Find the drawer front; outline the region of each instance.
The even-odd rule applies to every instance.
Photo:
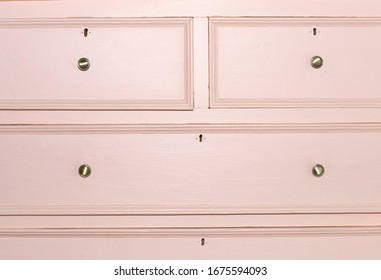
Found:
[[[24,229],[24,232],[10,232],[0,230],[0,260],[18,259],[22,260],[31,259],[69,259],[73,260],[84,259],[144,260],[161,259],[165,260],[180,259],[187,259],[191,260],[200,259],[252,260],[254,259],[265,260],[293,259],[298,260],[305,259],[328,260],[339,259],[368,260],[373,259],[378,261],[381,257],[381,237],[380,230],[373,233],[365,230],[348,229],[343,231],[334,227],[329,227],[322,230],[314,229],[308,234],[308,229],[292,229],[288,232],[280,229],[280,234],[273,229],[259,229],[259,234],[254,233],[250,234],[245,233],[234,236],[228,235],[215,235],[209,236],[207,231],[201,231],[191,234],[187,232],[183,234],[176,232],[162,236],[151,235],[148,228],[132,234],[125,229],[94,229],[95,233],[89,230],[73,229],[43,230],[36,230]],[[356,234],[351,234],[352,230]]]
[[[210,67],[211,85],[210,100],[212,108],[295,107],[381,107],[381,88],[379,50],[381,46],[381,19],[351,18],[210,18]]]
[[[379,172],[381,165],[380,133],[346,131],[336,132],[310,129],[304,132],[291,130],[275,133],[282,128],[259,129],[255,126],[235,131],[231,128],[207,126],[199,127],[178,126],[176,134],[171,126],[166,127],[102,126],[44,126],[33,128],[20,126],[15,128],[3,127],[0,139],[1,154],[0,173],[2,180],[0,202],[2,214],[43,213],[60,214],[64,213],[79,214],[111,213],[115,214],[218,213],[292,213],[381,212],[381,193]],[[86,178],[79,176],[79,167],[86,163],[91,170],[91,174]],[[324,174],[321,169],[314,168],[317,163],[324,167]],[[88,169],[81,168],[82,175],[86,177]],[[203,132],[200,140],[199,130]]]
[[[61,258],[82,259],[142,259],[146,258],[169,259],[243,259],[264,258],[268,259],[287,258],[304,259],[335,258],[342,259],[377,258],[381,257],[381,239],[380,214],[345,215],[340,214],[282,215],[167,215],[99,216],[92,215],[82,216],[0,216],[0,259],[57,259]]]
[[[97,109],[101,110],[124,109],[169,109],[178,110],[193,109],[192,92],[192,18],[147,18],[141,19],[115,18],[113,19],[58,19],[36,20],[0,20],[0,35],[2,39],[0,73],[1,92],[0,97],[0,109]]]
[[[0,245],[2,249],[0,253],[0,260],[26,260],[30,259],[43,260],[80,260],[103,260],[107,259],[120,260],[143,260],[167,260],[171,259],[192,260],[198,259],[207,260],[223,260],[262,259],[271,260],[288,259],[299,260],[303,259],[314,260],[357,260],[361,259],[368,260],[379,260],[381,256],[380,250],[376,249],[381,246],[381,236],[338,236],[322,237],[318,236],[297,238],[293,237],[242,238],[218,237],[208,239],[206,246],[200,246],[200,238],[192,237],[177,237],[167,238],[143,237],[93,238],[76,237],[62,238],[0,238]],[[87,272],[90,277],[92,272]]]

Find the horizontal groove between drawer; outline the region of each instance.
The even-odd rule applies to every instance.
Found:
[[[204,131],[216,133],[219,132],[223,133],[225,132],[246,133],[250,132],[255,133],[283,133],[288,132],[303,133],[342,132],[340,133],[353,132],[381,132],[381,122],[365,122],[363,123],[270,123],[266,124],[262,123],[217,123],[213,124],[203,123],[181,124],[54,124],[12,124],[0,125],[0,133],[33,133],[37,132],[46,133],[84,132],[97,133],[115,133],[119,132],[130,133],[155,133],[160,132],[173,133],[190,132],[188,133]]]
[[[376,208],[350,209],[332,209],[334,208],[307,210],[302,208],[300,209],[255,209],[250,211],[246,210],[246,211],[234,209],[220,210],[211,210],[197,209],[192,211],[184,209],[179,210],[171,209],[158,211],[140,210],[119,210],[105,209],[101,210],[81,209],[76,210],[54,209],[33,209],[27,210],[23,209],[11,208],[8,209],[0,207],[0,217],[3,216],[206,216],[233,216],[237,215],[242,216],[248,216],[255,215],[259,216],[274,215],[317,215],[322,214],[327,215],[366,214],[381,214],[381,206]]]
[[[242,227],[238,228],[234,227],[205,228],[178,228],[174,227],[160,228],[67,228],[36,228],[0,229],[0,237],[65,237],[107,237],[111,238],[130,237],[170,237],[174,236],[181,237],[202,237],[200,236],[219,237],[227,236],[234,237],[289,237],[337,236],[348,236],[381,235],[381,225],[379,226],[350,226],[326,227],[322,226],[316,227]]]
[[[121,228],[166,228],[170,227],[187,228],[219,228],[223,227],[236,228],[257,227],[261,228],[282,227],[317,227],[321,226],[328,227],[350,226],[367,227],[380,225],[381,218],[381,214],[374,214],[365,213],[361,214],[307,214],[303,215],[287,214],[280,215],[276,214],[272,215],[171,215],[157,215],[123,216],[114,215],[112,216],[15,216],[0,216],[0,229],[21,228]]]
[[[31,206],[23,205],[8,206],[6,205],[0,206],[0,216],[156,216],[169,216],[202,215],[290,215],[299,214],[297,215],[310,214],[381,214],[381,204],[359,204],[355,205],[351,204],[347,205],[338,205],[320,205],[311,207],[307,205],[270,205],[253,207],[235,206],[205,207],[205,205],[197,205],[178,207],[169,207],[165,205],[153,207],[148,205],[134,206],[113,205],[97,206],[86,206],[82,205],[78,206],[62,205]]]

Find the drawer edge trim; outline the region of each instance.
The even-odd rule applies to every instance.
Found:
[[[0,216],[29,216],[80,215],[98,216],[127,215],[238,215],[291,214],[343,214],[370,213],[374,214],[381,213],[381,204],[377,203],[369,203],[367,204],[338,204],[316,205],[311,206],[310,204],[300,205],[282,205],[278,204],[274,205],[259,205],[255,206],[235,205],[220,205],[216,206],[196,205],[175,205],[170,207],[167,205],[129,205],[131,206],[123,205],[0,205]]]
[[[381,122],[360,122],[358,123],[230,123],[207,123],[203,124],[199,123],[181,124],[153,124],[149,123],[135,124],[4,124],[0,125],[0,134],[19,133],[65,133],[69,132],[84,133],[157,133],[198,133],[202,132],[219,133],[311,133],[332,133],[336,132],[340,133],[359,132],[381,132]]]
[[[267,227],[229,228],[137,228],[63,228],[59,229],[51,228],[39,228],[31,229],[27,228],[19,229],[0,229],[0,238],[15,237],[49,238],[47,237],[58,238],[83,237],[119,238],[124,237],[128,238],[145,237],[218,237],[222,236],[237,237],[305,237],[328,236],[381,236],[381,226],[362,227],[354,226],[346,226],[334,227],[330,226],[328,227]]]

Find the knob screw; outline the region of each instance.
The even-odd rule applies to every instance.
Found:
[[[322,67],[323,65],[323,59],[319,56],[315,56],[311,58],[311,65],[314,69],[318,69]]]
[[[83,71],[87,71],[90,67],[90,63],[89,59],[85,58],[80,58],[77,65],[79,70]]]
[[[79,168],[78,170],[79,174],[82,178],[86,178],[90,176],[91,172],[91,170],[90,166],[86,164],[82,164]]]
[[[313,167],[312,172],[315,177],[322,177],[324,174],[325,169],[324,168],[321,164],[317,164]]]

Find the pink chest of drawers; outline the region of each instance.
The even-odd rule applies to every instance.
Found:
[[[246,258],[267,259],[376,259],[381,257],[381,88],[379,51],[381,46],[381,1],[353,1],[345,5],[340,1],[216,1],[0,1],[0,150],[0,259],[242,259]]]

